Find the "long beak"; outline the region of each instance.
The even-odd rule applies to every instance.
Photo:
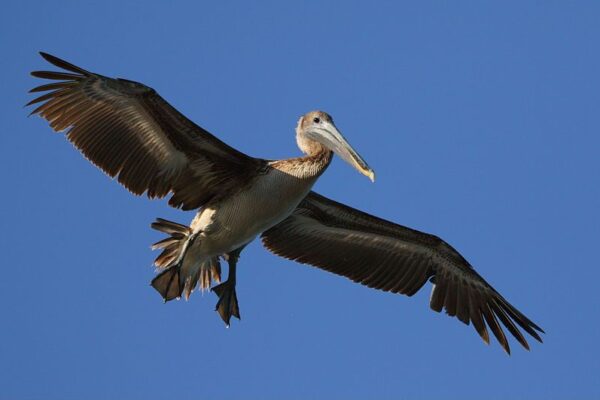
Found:
[[[311,137],[337,154],[343,159],[355,168],[362,174],[368,177],[373,183],[375,179],[375,173],[364,160],[352,147],[338,130],[332,123],[328,123],[323,127],[313,128],[311,132]]]

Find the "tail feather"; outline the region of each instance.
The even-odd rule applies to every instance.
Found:
[[[186,235],[192,231],[188,226],[171,221],[161,218],[157,218],[156,221],[151,224],[151,227],[156,230],[169,234],[173,234],[178,233]]]
[[[200,269],[196,269],[194,273],[185,277],[183,292],[185,299],[188,300],[191,294],[197,285],[199,277],[200,271]]]
[[[221,280],[221,271],[220,262],[218,256],[214,256],[204,261],[189,269],[186,277],[186,272],[182,272],[183,276],[181,276],[182,282],[181,284],[184,286],[183,293],[187,301],[197,285],[202,292],[210,288],[213,280],[220,284]]]
[[[163,249],[171,246],[178,243],[180,239],[173,237],[168,237],[155,243],[151,246],[152,250]]]
[[[161,253],[154,262],[155,266],[162,271],[152,280],[152,285],[162,296],[165,302],[179,297],[183,294],[187,300],[197,285],[203,291],[210,288],[212,281],[221,282],[221,268],[218,256],[212,257],[191,268],[189,272],[181,272],[181,264],[186,252],[192,231],[188,226],[163,219],[158,217],[151,227],[170,236],[151,245],[153,250],[162,249]]]
[[[184,225],[180,224],[160,218],[157,218],[157,220],[151,224],[151,227],[156,230],[169,234],[171,236],[152,244],[152,250],[163,249],[162,253],[157,257],[154,263],[156,267],[162,269],[167,268],[176,263],[182,254],[180,253],[184,250],[184,246],[189,236],[192,232],[190,228]]]
[[[156,258],[154,263],[156,267],[160,269],[164,269],[177,263],[177,261],[179,258],[181,250],[179,244],[177,244],[164,249],[162,253]]]
[[[221,280],[221,269],[220,262],[218,257],[213,257],[208,260],[204,262],[200,269],[200,280],[199,284],[202,291],[209,289],[213,280],[220,284]]]

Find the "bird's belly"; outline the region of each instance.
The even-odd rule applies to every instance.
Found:
[[[192,224],[192,229],[200,234],[198,244],[203,255],[208,256],[224,254],[236,249],[250,242],[259,234],[280,222],[292,213],[299,203],[309,192],[316,179],[299,179],[276,171],[260,177],[253,185],[246,190],[216,204],[210,205],[200,212]]]

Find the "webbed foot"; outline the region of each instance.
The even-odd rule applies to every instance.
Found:
[[[159,273],[151,282],[151,286],[155,288],[161,295],[165,303],[168,301],[181,297],[182,291],[180,283],[180,267],[178,264],[170,267]]]
[[[219,299],[216,306],[216,310],[219,314],[227,326],[229,328],[231,316],[241,319],[239,309],[235,288],[235,281],[228,280],[210,289],[218,295]]]

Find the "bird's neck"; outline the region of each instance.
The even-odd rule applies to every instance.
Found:
[[[321,146],[319,150],[305,156],[287,159],[273,162],[271,166],[297,178],[302,179],[310,179],[319,177],[327,168],[331,162],[333,153],[329,150]]]
[[[327,168],[330,164],[332,159],[333,154],[331,150],[325,149],[323,146],[320,151],[311,155],[306,156],[301,158],[304,165],[303,170],[307,177],[317,177],[321,175]]]

